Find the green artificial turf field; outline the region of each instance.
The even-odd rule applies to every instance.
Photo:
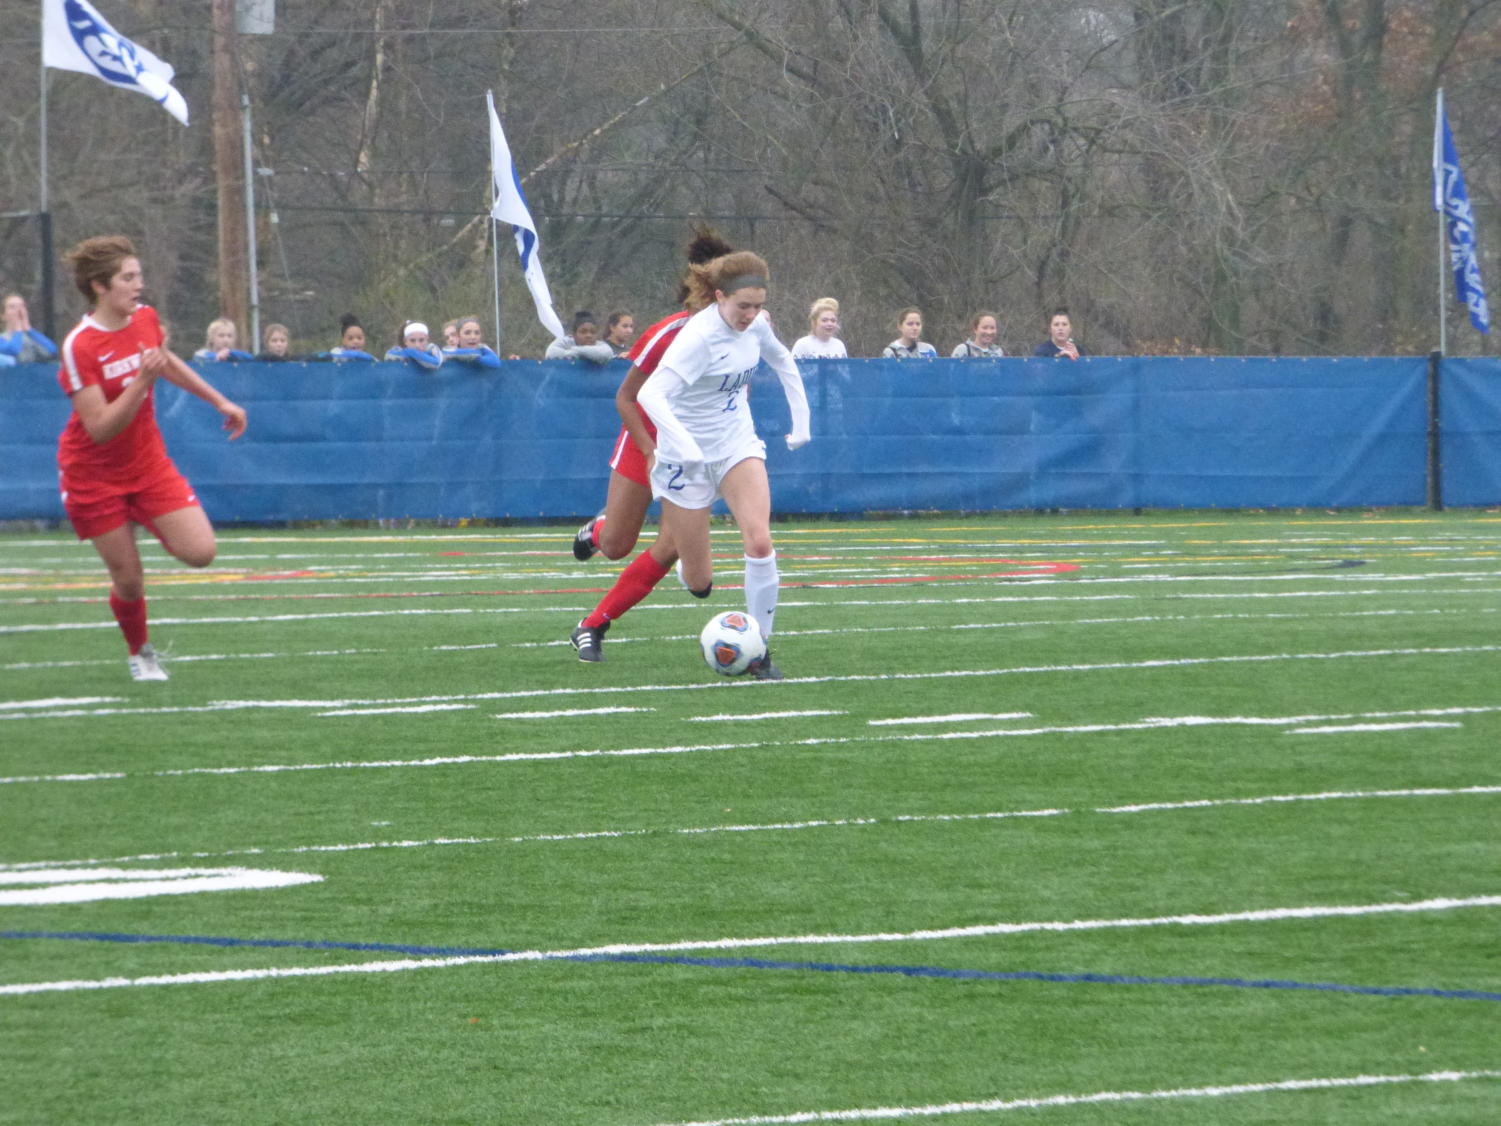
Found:
[[[95,555],[62,532],[0,535],[0,1123],[489,1123],[633,1125],[934,1119],[959,1123],[1494,1123],[1501,1119],[1501,517],[1482,513],[1180,514],[780,523],[779,685],[715,677],[698,658],[697,631],[713,612],[740,606],[739,538],[717,527],[715,597],[696,602],[671,579],[610,631],[602,665],[579,664],[565,638],[621,567],[571,559],[571,528],[224,531],[214,567],[194,573],[147,549],[153,643],[167,653],[170,683],[133,684]]]

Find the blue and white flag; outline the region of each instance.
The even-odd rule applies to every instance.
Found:
[[[523,275],[531,292],[540,322],[557,340],[567,335],[553,307],[549,290],[538,255],[538,236],[524,196],[493,100],[493,92],[487,92],[490,129],[493,187],[493,203],[490,213],[493,219],[511,224],[518,249]]]
[[[1444,107],[1442,89],[1438,93],[1433,152],[1433,208],[1445,215],[1449,253],[1458,300],[1468,308],[1471,324],[1482,333],[1489,333],[1489,312],[1478,263],[1473,214]]]
[[[158,103],[184,125],[188,124],[188,110],[184,97],[172,86],[175,70],[151,52],[120,35],[87,0],[43,0],[43,65],[93,75],[116,87],[142,93]]]

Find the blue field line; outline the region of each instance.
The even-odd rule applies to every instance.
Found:
[[[1037,971],[993,971],[914,965],[860,964],[652,954],[603,953],[559,955],[549,960],[676,965],[705,968],[771,970],[850,974],[875,974],[968,981],[1018,981],[1059,984],[1186,986],[1338,993],[1387,997],[1426,997],[1442,999],[1501,1002],[1501,992],[1424,987],[1374,986],[1267,979],[1185,976],[1162,977],[1099,973],[1053,973]],[[94,932],[0,931],[0,939],[85,941],[136,944],[159,943],[237,948],[277,948],[388,953],[440,957],[499,957],[519,952],[507,949],[312,940],[250,939],[213,936],[154,935]]]

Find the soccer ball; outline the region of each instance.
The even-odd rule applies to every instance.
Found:
[[[729,611],[718,614],[707,623],[700,635],[701,650],[705,661],[710,668],[723,675],[736,676],[745,673],[751,664],[765,655],[767,648],[756,620],[743,611]]]

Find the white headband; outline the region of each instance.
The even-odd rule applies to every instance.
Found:
[[[410,322],[403,328],[402,338],[404,342],[408,336],[418,331],[426,336],[429,332],[428,328],[423,322]]]

